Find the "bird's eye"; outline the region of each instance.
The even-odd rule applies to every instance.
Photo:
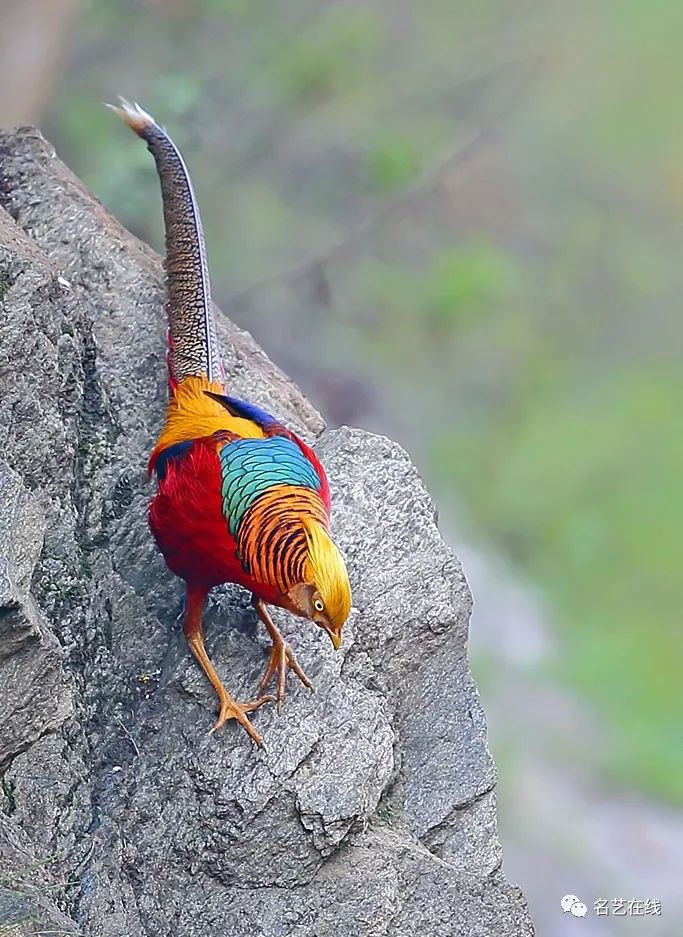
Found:
[[[321,612],[324,610],[324,606],[323,602],[320,598],[316,598],[314,601],[314,607],[317,612]]]

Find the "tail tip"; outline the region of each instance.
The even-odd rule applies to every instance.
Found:
[[[131,103],[123,97],[119,96],[120,105],[114,105],[107,103],[104,104],[115,113],[139,136],[143,136],[145,131],[148,127],[156,125],[155,119],[137,103]]]

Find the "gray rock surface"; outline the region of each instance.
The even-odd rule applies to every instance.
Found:
[[[273,410],[316,443],[332,481],[335,531],[349,562],[355,605],[341,652],[335,654],[320,631],[283,613],[276,615],[318,691],[312,695],[291,678],[283,715],[267,707],[253,717],[269,748],[260,753],[234,725],[211,737],[214,698],[178,633],[183,590],[165,567],[146,528],[146,457],[162,419],[165,394],[162,264],[154,253],[123,230],[61,163],[37,131],[0,133],[0,492],[0,768],[3,778],[0,847],[7,872],[0,880],[0,921],[22,935],[41,929],[97,937],[197,935],[284,937],[455,935],[466,937],[525,937],[534,933],[522,894],[503,877],[495,816],[495,770],[486,746],[485,722],[465,654],[471,597],[459,563],[439,536],[433,504],[405,453],[389,440],[348,428],[324,433],[321,417],[245,333],[217,314],[226,364],[233,390]],[[226,586],[215,592],[207,616],[208,646],[229,688],[242,697],[251,694],[265,665],[267,642],[241,590]],[[17,925],[16,892],[33,908]]]

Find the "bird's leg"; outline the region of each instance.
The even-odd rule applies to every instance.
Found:
[[[211,730],[212,733],[219,729],[230,719],[236,719],[258,746],[263,748],[263,739],[245,715],[256,710],[266,703],[275,700],[272,695],[262,695],[255,700],[244,703],[237,702],[224,687],[205,649],[202,615],[206,599],[206,591],[188,586],[184,625],[184,633],[190,648],[216,692],[219,702],[219,713],[217,721]]]
[[[267,688],[276,672],[278,676],[277,683],[277,712],[281,713],[284,702],[287,666],[293,670],[305,686],[312,690],[314,689],[312,682],[310,681],[297,661],[291,648],[273,622],[264,601],[253,594],[252,599],[254,607],[269,633],[273,643],[266,671],[259,685],[258,693],[263,693]]]

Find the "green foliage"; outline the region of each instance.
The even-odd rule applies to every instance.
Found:
[[[424,310],[430,324],[440,327],[457,324],[461,326],[491,312],[502,298],[514,295],[518,287],[518,272],[512,260],[503,252],[490,244],[479,244],[441,253],[433,260],[422,282],[424,301]]]
[[[6,816],[10,817],[16,812],[16,802],[15,793],[16,785],[14,781],[4,776],[0,784],[3,798],[0,808]]]
[[[83,4],[82,14],[87,21],[92,27],[105,32],[115,31],[119,25],[122,11],[122,5],[120,0],[87,0]]]
[[[563,625],[563,653],[556,672],[594,700],[617,730],[614,748],[601,753],[606,767],[624,780],[648,786],[671,799],[683,800],[683,751],[670,743],[683,719],[683,699],[680,693],[680,668],[683,652],[678,588],[674,587],[683,553],[683,488],[679,480],[683,458],[683,435],[669,432],[683,409],[683,385],[677,374],[624,372],[596,381],[573,373],[542,393],[520,401],[483,432],[451,434],[437,445],[435,454],[444,475],[455,478],[466,495],[474,523],[492,533],[533,577],[547,586]]]
[[[515,259],[492,244],[480,242],[445,249],[437,252],[417,269],[405,264],[367,261],[360,269],[359,291],[363,294],[369,308],[376,310],[375,317],[378,327],[375,332],[376,352],[395,366],[416,365],[411,361],[417,347],[429,348],[429,353],[450,356],[454,342],[471,329],[473,323],[480,324],[500,309],[498,305],[503,297],[513,298],[520,292],[523,275]]]
[[[222,17],[228,17],[231,21],[235,18],[246,18],[255,14],[259,16],[263,16],[263,10],[256,8],[251,0],[198,0],[198,5],[203,13],[216,14]]]
[[[397,137],[384,136],[368,151],[365,157],[366,168],[370,190],[380,193],[391,193],[404,187],[416,178],[418,167],[418,155],[415,142]]]
[[[375,820],[381,825],[390,826],[394,819],[395,809],[391,802],[388,801],[380,803],[375,812]]]
[[[340,7],[329,8],[313,18],[307,29],[283,44],[275,54],[268,68],[273,80],[290,103],[299,104],[323,99],[340,91],[347,90],[361,82],[372,59],[379,33],[379,22],[372,12]]]

